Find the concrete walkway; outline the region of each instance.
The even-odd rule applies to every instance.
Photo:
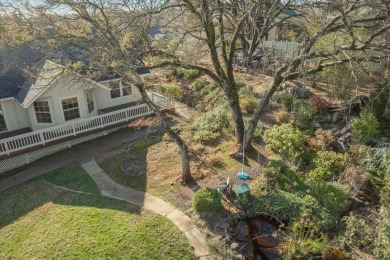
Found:
[[[149,194],[123,186],[113,181],[96,163],[94,159],[95,154],[101,153],[110,149],[143,137],[146,133],[138,132],[121,135],[112,134],[103,141],[83,149],[78,150],[55,159],[49,162],[38,164],[0,181],[0,192],[4,191],[35,177],[42,175],[47,172],[61,167],[76,163],[81,163],[97,184],[103,195],[127,201],[146,208],[164,216],[171,220],[180,230],[184,232],[193,248],[197,257],[203,260],[209,259],[208,254],[207,243],[202,235],[192,222],[191,219],[182,212],[171,205],[160,199]]]
[[[207,259],[209,254],[206,241],[200,231],[193,223],[190,218],[181,211],[168,203],[152,195],[121,185],[113,181],[97,164],[94,159],[90,161],[82,164],[82,166],[96,183],[101,191],[102,195],[118,199],[124,200],[148,209],[154,212],[166,217],[170,220],[185,234],[194,250],[196,256],[201,259]]]
[[[72,164],[78,163],[83,164],[84,162],[88,162],[94,159],[95,155],[102,153],[110,149],[115,148],[128,143],[136,140],[145,136],[145,132],[129,132],[128,134],[124,133],[121,134],[113,133],[109,135],[102,141],[100,141],[77,150],[72,150],[70,153],[62,155],[50,161],[41,162],[36,165],[31,166],[24,170],[7,178],[0,180],[0,192],[4,191],[12,187],[20,184],[28,180],[41,175],[52,170]]]

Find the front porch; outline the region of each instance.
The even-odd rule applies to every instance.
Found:
[[[28,128],[24,128],[17,130],[6,132],[0,133],[0,140],[1,140],[14,137],[16,136],[25,134],[33,132],[33,130],[31,128],[27,127]]]
[[[153,112],[148,105],[143,103],[139,104],[134,102],[119,106],[111,107],[99,111],[103,114],[96,116],[75,121],[37,131],[33,131],[29,128],[26,128],[6,133],[0,136],[0,161],[7,158],[24,153],[24,151],[35,149],[40,149],[51,144],[69,140],[69,138],[73,138],[87,135],[91,133],[121,125],[133,119],[144,116],[153,114]],[[169,99],[156,93],[150,93],[152,101],[162,110],[169,109]]]
[[[106,114],[109,113],[125,109],[133,107],[139,105],[143,104],[145,103],[141,100],[137,101],[131,102],[124,104],[107,108],[98,110],[98,115]]]

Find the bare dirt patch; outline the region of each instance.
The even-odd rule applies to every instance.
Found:
[[[138,159],[130,159],[122,163],[122,164],[120,168],[123,173],[128,176],[138,176],[146,174],[147,170],[147,164],[144,160]]]

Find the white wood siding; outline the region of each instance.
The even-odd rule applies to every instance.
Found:
[[[61,76],[45,93],[44,93],[35,101],[47,101],[49,104],[52,121],[52,123],[37,123],[34,107],[32,103],[26,110],[16,101],[3,101],[2,104],[3,109],[6,116],[6,122],[9,131],[16,130],[27,127],[30,127],[34,131],[40,130],[70,122],[96,116],[98,110],[124,104],[141,99],[139,93],[133,85],[132,90],[132,95],[128,96],[111,99],[110,93],[110,89],[105,89],[97,84],[80,78],[73,75]],[[65,121],[61,101],[62,99],[77,97],[81,118],[69,121]],[[87,89],[92,89],[92,93],[94,100],[94,111],[89,114],[85,93]],[[107,81],[104,85],[109,86]]]
[[[6,122],[8,131],[12,131],[28,127],[30,127],[30,121],[25,109],[16,101],[14,100],[10,100],[6,101],[2,101],[1,103],[3,111],[5,115]]]
[[[29,106],[28,111],[31,121],[32,128],[34,131],[39,130],[58,125],[65,123],[61,101],[63,99],[77,97],[78,101],[79,108],[80,114],[80,119],[86,118],[97,115],[97,108],[93,113],[89,114],[85,96],[85,90],[89,89],[98,88],[102,88],[90,82],[71,75],[60,77],[43,95],[42,95],[36,101],[44,100],[49,102],[50,110],[52,117],[53,124],[43,124],[37,123],[34,109],[33,104]],[[96,100],[94,100],[95,106],[96,108]],[[73,120],[76,121],[77,119]]]
[[[100,87],[95,88],[94,93],[94,94],[96,98],[96,104],[98,108],[98,109],[102,109],[115,106],[124,104],[135,101],[140,100],[140,96],[138,91],[137,90],[133,85],[132,87],[132,95],[128,96],[111,99],[110,91],[111,90]],[[99,84],[101,84],[107,87],[109,86],[109,82],[102,82]]]
[[[269,30],[267,40],[270,41],[275,41],[279,40],[277,38],[278,28],[276,27],[274,27]]]
[[[73,120],[59,126],[49,127],[45,129],[0,140],[0,155],[9,154],[13,152],[19,151],[39,145],[44,145],[49,142],[81,134],[93,130],[105,128],[107,126],[116,124],[126,122],[132,119],[147,115],[153,114],[153,110],[146,104],[139,105],[105,114],[85,119]],[[161,109],[167,109],[169,104],[169,100],[168,98],[155,93],[150,93],[152,101]]]

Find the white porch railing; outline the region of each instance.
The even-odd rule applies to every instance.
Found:
[[[0,155],[10,154],[11,153],[22,150],[39,145],[45,145],[45,143],[72,136],[77,136],[78,134],[115,124],[128,121],[135,118],[152,114],[153,112],[146,103],[140,105],[109,113],[76,121],[77,122],[71,122],[54,127],[52,127],[37,131],[1,140],[0,141]],[[151,100],[161,109],[167,109],[169,104],[169,99],[156,93],[151,93]]]
[[[160,107],[167,108],[168,110],[169,106],[169,98],[166,97],[159,94],[152,92],[154,93],[150,93],[150,97],[153,102]]]

